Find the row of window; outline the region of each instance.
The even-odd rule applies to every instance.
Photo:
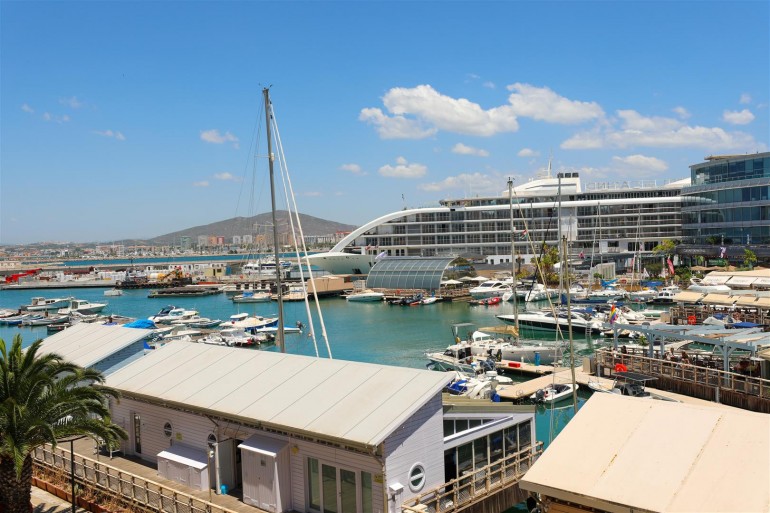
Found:
[[[474,471],[501,460],[520,451],[531,447],[531,424],[529,420],[514,426],[508,427],[445,451],[444,455],[445,467],[445,483],[457,477],[466,476]]]
[[[770,191],[770,187],[763,186],[735,188],[720,190],[699,192],[688,197],[697,199],[697,204],[701,205],[705,203],[715,203],[719,204],[755,201],[765,201],[769,199]]]
[[[725,182],[758,178],[770,177],[770,157],[761,157],[752,159],[744,159],[733,161],[720,161],[715,163],[693,166],[691,172],[692,185],[696,185]]]

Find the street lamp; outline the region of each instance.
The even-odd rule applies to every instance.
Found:
[[[61,440],[64,442],[69,442],[70,446],[70,472],[71,494],[72,496],[71,513],[76,513],[76,502],[77,504],[75,493],[75,475],[74,452],[74,441],[86,438],[86,434],[78,437],[72,438],[68,440]]]

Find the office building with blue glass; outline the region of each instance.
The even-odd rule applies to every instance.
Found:
[[[700,244],[745,246],[770,244],[770,152],[753,154],[706,157],[705,162],[691,166],[691,185],[682,189],[682,234],[684,244]]]

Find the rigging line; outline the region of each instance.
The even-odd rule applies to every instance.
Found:
[[[260,188],[259,198],[255,203],[255,191],[257,184],[257,167],[258,150],[262,134],[263,123],[261,121],[264,111],[264,102],[258,102],[258,115],[255,119],[247,155],[246,169],[243,174],[242,184],[238,196],[236,203],[234,216],[236,219],[240,207],[241,197],[245,184],[251,183],[246,211],[246,217],[249,218],[256,215],[256,206],[261,200],[264,187]],[[247,251],[242,260],[245,264],[251,257],[253,249],[255,258],[258,254],[255,240],[247,246]],[[251,179],[247,181],[246,177],[250,165],[251,171]],[[252,234],[253,226],[248,226],[248,232]]]
[[[294,222],[294,218],[289,200],[289,193],[287,185],[288,173],[288,168],[279,133],[275,117],[275,113],[273,110],[273,126],[276,142],[276,149],[278,156],[278,164],[281,171],[281,178],[283,186],[284,194],[287,205],[287,210],[290,227],[294,243],[303,291],[305,295],[304,302],[310,330],[309,334],[312,339],[316,357],[320,357],[309,305],[302,266],[301,254],[298,247],[297,238]],[[297,224],[301,226],[299,216],[297,211]],[[293,198],[293,190],[291,193]]]
[[[552,212],[547,226],[545,231],[542,245],[540,249],[541,253],[539,258],[535,258],[535,266],[545,287],[547,283],[541,265],[541,261],[546,245],[545,237],[550,229],[553,219],[553,212]],[[525,232],[529,235],[529,230],[527,225],[527,221],[520,202],[517,202],[519,213],[524,225]],[[565,340],[560,324],[556,321],[556,327],[557,341],[565,342]],[[546,295],[552,315],[558,320],[555,309],[551,300],[550,295]],[[532,238],[528,237],[531,251],[533,255],[538,254]],[[515,188],[512,193],[518,198]],[[530,203],[530,211],[532,214],[532,206]],[[561,294],[562,290],[558,292]]]
[[[302,252],[305,257],[305,262],[307,266],[308,274],[312,289],[318,317],[321,328],[321,333],[324,340],[329,358],[333,359],[325,323],[320,306],[320,302],[316,288],[315,281],[310,263],[307,257],[308,254],[299,217],[299,212],[296,203],[296,199],[288,170],[288,165],[286,161],[280,136],[277,125],[277,119],[273,108],[273,124],[275,131],[279,150],[279,158],[282,165],[282,170],[285,169],[286,180],[289,186],[284,188],[290,193],[295,212],[297,213],[297,223],[300,235],[299,240],[302,246]],[[317,356],[318,352],[315,335],[312,323],[312,317],[310,314],[308,301],[306,299],[306,308],[314,343]],[[301,277],[302,275],[302,260],[299,251],[297,253]],[[303,280],[303,290],[305,290],[304,279]]]

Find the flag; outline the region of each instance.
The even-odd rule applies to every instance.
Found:
[[[615,305],[613,304],[610,311],[609,318],[609,322],[610,324],[614,324],[618,318],[619,312]]]
[[[673,276],[675,273],[674,267],[670,257],[667,260],[668,269],[671,275]]]
[[[720,247],[720,258],[725,258],[726,256],[727,248],[723,246],[724,247]]]
[[[579,258],[582,259],[586,258],[585,257],[584,253],[582,250],[579,254]]]

